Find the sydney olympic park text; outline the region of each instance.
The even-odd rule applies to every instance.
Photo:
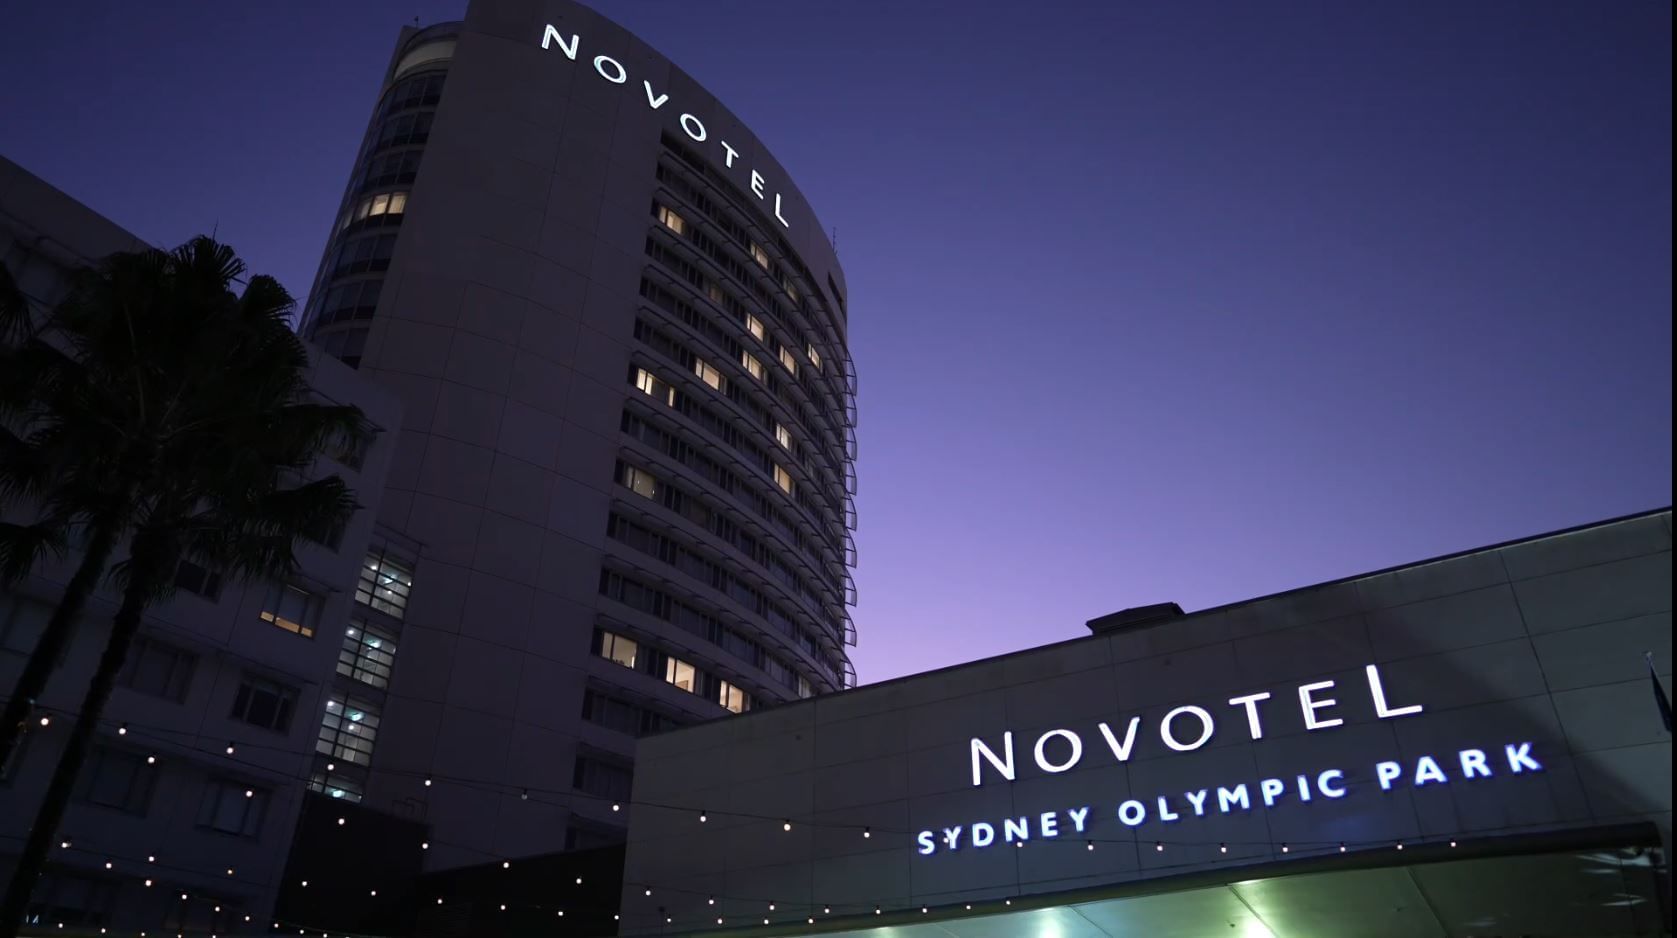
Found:
[[[1088,804],[984,819],[919,831],[915,836],[916,852],[924,857],[941,852],[1062,837],[1089,837],[1102,818],[1112,818],[1131,828],[1291,803],[1306,804],[1340,800],[1363,791],[1389,792],[1402,785],[1416,787],[1542,771],[1529,741],[1517,741],[1489,749],[1467,748],[1447,755],[1377,761],[1366,774],[1346,767],[1315,767],[1311,771],[1255,780],[1226,780],[1194,790],[1129,796],[1101,810]],[[1168,711],[1155,729],[1160,741],[1171,751],[1190,752],[1209,744],[1217,729],[1212,711],[1188,704]],[[976,736],[970,742],[972,782],[975,787],[994,780],[1015,781],[1019,768],[1011,730],[995,746]],[[1039,734],[1031,750],[1033,763],[1045,774],[1069,771],[1084,759],[1083,737],[1070,729],[1051,729]],[[1294,692],[1308,732],[1343,726],[1344,719],[1331,715],[1339,703],[1334,680],[1301,684]],[[1425,711],[1420,703],[1392,706],[1377,664],[1365,666],[1366,688],[1378,719],[1411,718]],[[1263,715],[1274,694],[1263,692],[1228,699],[1252,742],[1264,739]],[[1117,763],[1131,760],[1141,725],[1140,716],[1131,718],[1120,732],[1104,721],[1097,725],[1102,742]]]

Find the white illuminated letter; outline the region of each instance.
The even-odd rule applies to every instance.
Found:
[[[995,833],[992,825],[984,822],[976,822],[971,829],[971,843],[973,847],[978,848],[988,846],[993,842]]]
[[[1144,822],[1146,813],[1145,807],[1141,802],[1134,800],[1126,800],[1119,806],[1118,813],[1121,822],[1128,826],[1135,827]]]
[[[602,55],[594,58],[594,67],[601,76],[614,83],[623,84],[627,79],[626,71],[620,63],[608,56]],[[615,69],[617,78],[607,74],[605,66],[607,62]]]
[[[753,170],[750,177],[751,189],[760,199],[766,198],[764,190],[765,180],[757,171]]]
[[[1079,762],[1082,754],[1082,744],[1079,736],[1067,730],[1061,729],[1053,729],[1042,734],[1037,741],[1034,750],[1035,761],[1044,772],[1055,774],[1068,770]],[[1050,764],[1046,757],[1045,750],[1046,741],[1054,737],[1064,738],[1070,743],[1071,749],[1069,758],[1064,762],[1057,765]]]
[[[1388,703],[1380,674],[1377,665],[1371,664],[1366,666],[1366,673],[1377,716],[1381,718],[1391,718],[1419,713],[1423,711],[1422,705],[1418,704],[1395,708],[1391,708]]]
[[[1023,841],[1029,838],[1027,819],[1022,817],[1017,819],[1009,818],[1004,821],[1004,842],[1012,842],[1016,840]]]
[[[1087,806],[1077,809],[1068,810],[1068,815],[1071,819],[1078,833],[1084,832],[1085,821],[1090,809]]]
[[[685,113],[680,116],[679,121],[685,133],[696,142],[702,142],[706,139],[707,133],[706,129],[700,120],[692,114]]]
[[[1160,733],[1167,746],[1176,751],[1192,751],[1201,747],[1212,738],[1214,726],[1211,715],[1205,709],[1195,706],[1187,705],[1172,710],[1162,719]],[[1172,731],[1172,723],[1177,716],[1191,713],[1202,722],[1202,731],[1198,739],[1189,744],[1183,744],[1176,739]]]
[[[1531,756],[1530,751],[1532,744],[1528,742],[1524,742],[1517,745],[1509,744],[1505,746],[1505,751],[1510,768],[1516,774],[1526,771],[1540,771],[1544,767]]]
[[[1166,796],[1161,795],[1157,798],[1159,809],[1159,819],[1163,822],[1168,822],[1175,821],[1180,819],[1180,815],[1171,810]]]
[[[1438,764],[1431,756],[1423,756],[1418,760],[1414,784],[1416,788],[1420,787],[1430,782],[1447,783],[1447,778]]]
[[[1048,838],[1056,837],[1058,833],[1056,812],[1049,811],[1041,814],[1039,820],[1039,832],[1041,837]]]
[[[789,224],[782,214],[782,196],[777,192],[774,202],[774,216],[785,228],[790,229]]]
[[[1317,776],[1317,788],[1325,797],[1336,798],[1344,797],[1348,791],[1342,785],[1335,787],[1330,787],[1330,782],[1343,780],[1344,774],[1341,770],[1325,770]]]
[[[1302,802],[1309,802],[1312,797],[1312,792],[1308,777],[1304,775],[1297,775],[1296,779],[1300,800]]]
[[[1259,785],[1261,794],[1266,807],[1273,807],[1277,798],[1285,791],[1285,785],[1280,779],[1268,778],[1262,780]]]
[[[655,95],[652,87],[649,81],[643,81],[643,86],[645,90],[649,106],[655,110],[662,106],[668,99],[668,93]]]
[[[1227,813],[1236,803],[1244,810],[1250,810],[1250,801],[1246,785],[1242,783],[1230,790],[1219,786],[1217,794],[1220,812]]]
[[[1196,792],[1186,792],[1185,796],[1192,806],[1196,816],[1203,816],[1205,812],[1205,805],[1208,795],[1208,790],[1200,790]]]
[[[725,168],[731,168],[735,159],[739,156],[738,152],[724,141],[718,141],[726,152],[725,163]]]
[[[1339,718],[1319,720],[1314,712],[1318,709],[1337,705],[1337,701],[1332,698],[1317,701],[1312,697],[1315,691],[1332,689],[1335,685],[1334,681],[1330,680],[1299,686],[1298,693],[1307,730],[1313,730],[1341,725],[1344,720]]]
[[[572,62],[576,59],[580,36],[574,34],[567,45],[564,38],[554,26],[550,24],[545,27],[542,43],[543,50],[549,48],[551,42],[557,42],[560,48]]]
[[[1376,769],[1378,780],[1382,789],[1390,791],[1392,782],[1401,775],[1402,769],[1399,763],[1392,761],[1385,761],[1377,764]]]
[[[957,849],[959,839],[963,829],[962,825],[957,825],[951,828],[943,828],[944,839],[949,849],[952,850]]]
[[[931,855],[935,850],[934,831],[927,830],[919,833],[917,839],[919,846],[917,852],[921,855]]]
[[[1257,740],[1263,737],[1262,727],[1256,704],[1271,697],[1269,691],[1255,694],[1230,698],[1228,702],[1230,706],[1241,706],[1245,708],[1249,726],[1250,735],[1253,740]]]
[[[1125,738],[1121,743],[1116,739],[1109,725],[1103,722],[1098,725],[1103,736],[1118,761],[1125,762],[1129,760],[1137,733],[1140,717],[1132,717],[1127,727]]]
[[[1468,749],[1459,752],[1459,758],[1464,778],[1483,777],[1490,777],[1492,773],[1488,766],[1486,754],[1482,750],[1474,749]]]
[[[971,738],[971,752],[973,783],[975,787],[982,785],[980,756],[984,757],[1007,781],[1013,781],[1015,777],[1013,742],[1011,730],[1004,733],[1004,758],[998,758],[994,752],[978,738]]]

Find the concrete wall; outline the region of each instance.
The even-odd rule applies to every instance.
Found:
[[[1645,820],[1657,823],[1669,851],[1671,835],[1671,737],[1659,718],[1643,653],[1648,650],[1668,688],[1671,674],[1671,514],[1666,511],[1216,609],[1160,624],[968,664],[645,740],[640,746],[623,897],[626,933],[657,933],[669,915],[677,926],[801,921],[831,905],[835,915],[1037,893],[1208,869],[1363,848]],[[1157,728],[1166,712],[1191,703],[1213,714],[1216,732],[1203,747],[1182,753],[1163,746]],[[1031,752],[1040,734],[1061,727],[1081,736],[1082,761],[1059,775],[1039,770]],[[984,785],[972,784],[971,738],[978,736],[999,753],[1007,730],[1014,734],[1017,780],[1009,784],[984,762]],[[1319,715],[1344,719],[1343,726],[1306,731],[1296,687],[1328,679],[1337,683],[1312,695],[1338,701]],[[1292,790],[1295,775],[1342,769],[1347,795],[1302,803]],[[1380,719],[1371,698],[1364,667],[1377,664],[1391,707],[1422,704],[1419,714]],[[970,829],[955,850],[919,855],[916,833],[960,824]],[[1142,718],[1131,759],[1119,763],[1096,727],[1105,720],[1121,741],[1130,716]],[[1262,691],[1263,738],[1255,740],[1231,697]],[[1216,788],[1244,782],[1255,802],[1251,810],[1216,811]],[[1542,770],[1511,774],[1503,746],[1527,741]],[[1457,752],[1484,749],[1494,776],[1463,780]],[[1029,816],[1033,840],[1020,849],[1001,842],[1002,820]],[[1419,758],[1435,755],[1449,781],[1414,786]],[[997,844],[973,850],[966,839],[975,820],[996,825]],[[1119,822],[1117,808],[1132,797],[1147,805],[1147,820],[1134,828]],[[1289,787],[1273,808],[1259,804],[1258,782],[1274,776]],[[1212,808],[1197,818],[1182,793],[1210,786]],[[1406,775],[1382,791],[1374,766],[1391,759]],[[1090,806],[1089,833],[1077,835],[1063,809]],[[1060,837],[1044,841],[1036,816],[1059,810]],[[1179,822],[1157,820],[1158,795],[1168,795]],[[1199,726],[1191,716],[1176,724],[1177,737],[1191,743]],[[1052,763],[1065,760],[1070,744],[1057,738],[1045,750]]]

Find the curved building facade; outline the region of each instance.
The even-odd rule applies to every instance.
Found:
[[[846,648],[853,643],[855,377],[846,347],[845,277],[812,209],[761,142],[698,84],[634,36],[585,7],[561,0],[473,0],[463,21],[402,31],[326,248],[301,328],[310,341],[395,391],[406,408],[379,520],[406,538],[407,554],[391,562],[412,584],[403,607],[376,623],[391,658],[386,684],[356,699],[376,730],[357,760],[323,748],[315,787],[425,820],[433,830],[426,863],[434,869],[619,841],[626,822],[635,738],[656,731],[841,689],[855,683]]]

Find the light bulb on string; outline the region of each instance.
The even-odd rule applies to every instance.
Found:
[[[1281,846],[1281,852],[1285,854],[1286,853],[1290,853],[1290,846],[1284,842]]]
[[[45,727],[49,726],[51,721],[49,716],[43,715],[39,721],[39,726]]]
[[[864,839],[871,839],[871,828],[864,828],[862,835]]]
[[[1086,841],[1086,850],[1091,851],[1095,850],[1095,846],[1092,840],[1090,841]]]
[[[426,777],[423,782],[424,787],[431,787],[433,783],[432,779],[430,777]]]
[[[233,755],[236,750],[234,744],[230,742],[225,748],[225,753],[228,755]]]
[[[1164,846],[1162,842],[1156,842],[1155,846],[1156,852],[1164,852]]]
[[[783,821],[783,831],[787,831],[789,832],[792,828],[792,823],[788,820]]]
[[[528,789],[522,789],[520,795],[521,800],[528,801],[530,796]]]
[[[698,819],[700,823],[704,823],[708,821],[708,816],[703,810],[699,814]]]
[[[128,725],[124,723],[118,726],[120,727],[117,729],[118,735],[125,736],[128,731]]]

